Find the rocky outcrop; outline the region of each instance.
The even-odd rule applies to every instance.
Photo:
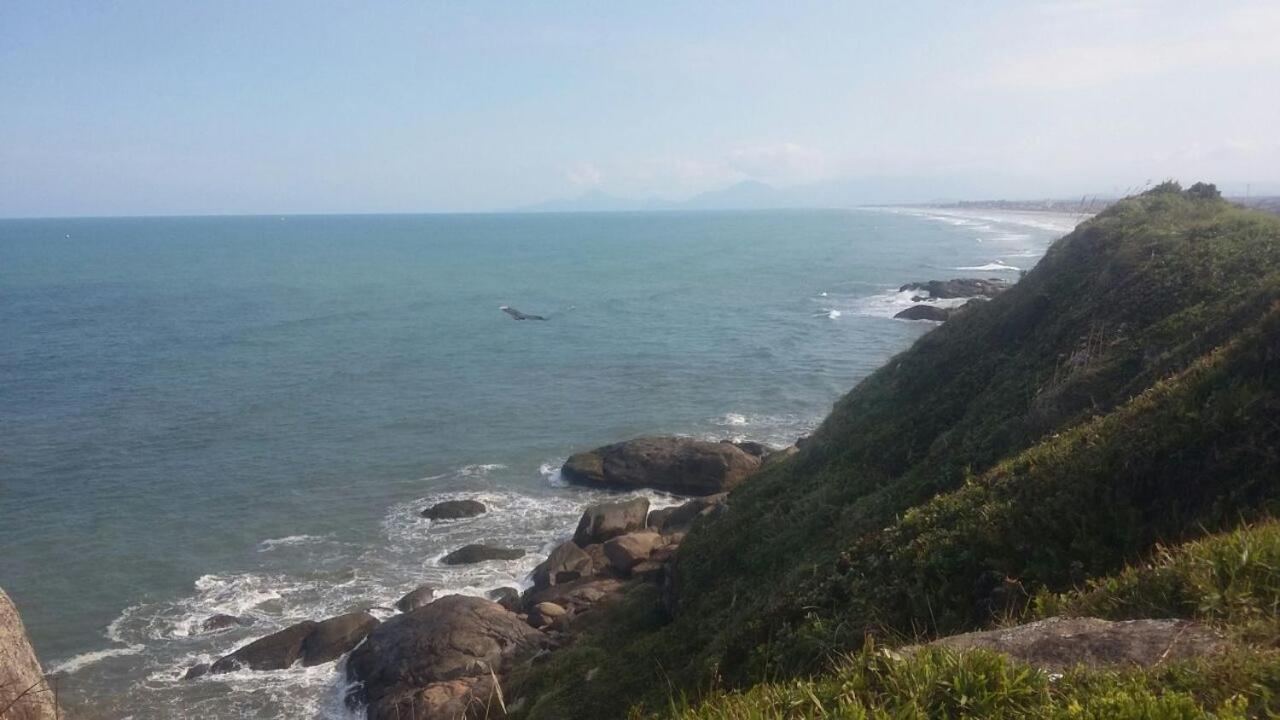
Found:
[[[954,311],[954,308],[947,308],[924,304],[916,304],[901,311],[894,315],[894,319],[915,320],[922,320],[939,322],[943,322],[950,318]]]
[[[943,299],[981,297],[992,298],[1009,288],[1010,284],[997,279],[963,278],[947,280],[934,280],[922,283],[907,283],[899,288],[899,292],[918,291],[926,293],[929,299]]]
[[[592,577],[552,587],[540,591],[530,587],[523,597],[523,607],[531,608],[542,602],[551,602],[575,614],[582,612],[597,604],[618,597],[625,583],[620,579],[608,577]]]
[[[1227,649],[1227,642],[1210,627],[1192,621],[1171,619],[1151,619],[1111,621],[1094,618],[1053,618],[1008,628],[950,636],[928,644],[962,650],[980,648],[1000,652],[1038,668],[1058,670],[1081,664],[1089,666],[1114,665],[1133,665],[1149,667],[1160,663],[1205,656]]]
[[[522,558],[525,554],[525,550],[519,549],[505,548],[480,544],[470,544],[448,554],[441,559],[442,564],[451,565],[471,564],[494,560],[512,560]]]
[[[4,591],[0,588],[0,716],[7,720],[55,720],[60,716],[54,693],[45,680],[43,672],[28,637],[16,607]]]
[[[205,633],[219,632],[230,628],[249,625],[253,622],[251,618],[244,618],[237,616],[226,614],[214,614],[205,619],[201,625],[201,631]]]
[[[301,661],[304,666],[312,666],[335,660],[355,647],[379,622],[367,612],[361,611],[346,614],[322,621],[303,621],[256,640],[219,659],[207,668],[207,673],[218,674],[243,669],[260,670],[277,670],[286,669]],[[195,666],[187,674],[188,680],[206,673],[203,667]]]
[[[686,495],[705,495],[728,490],[737,485],[759,467],[762,459],[729,442],[715,442],[673,437],[645,437],[598,448],[571,456],[562,468],[562,475],[567,481],[591,486],[627,489],[651,488]]]
[[[479,598],[451,595],[383,623],[350,655],[347,667],[350,678],[358,683],[352,699],[368,704],[369,720],[416,717],[422,719],[465,717],[475,709],[487,707],[491,697],[491,679],[517,653],[543,647],[547,637],[509,611],[492,602]]]
[[[433,520],[442,520],[459,519],[473,517],[484,513],[488,510],[483,503],[473,500],[452,500],[438,503],[429,508],[422,511],[420,516]]]
[[[629,574],[634,566],[648,559],[651,552],[663,542],[662,535],[649,529],[616,537],[603,544],[604,553],[612,568],[624,576]]]
[[[697,518],[723,511],[727,507],[728,493],[720,493],[693,499],[672,509],[661,518],[661,524],[654,528],[665,534],[677,532],[687,532]]]
[[[422,585],[402,596],[395,604],[396,609],[402,612],[409,612],[429,603],[434,598],[435,588],[430,585]]]
[[[575,542],[569,541],[555,547],[546,560],[535,568],[532,574],[534,586],[539,589],[568,582],[593,573],[593,558],[585,552]]]
[[[594,543],[601,543],[619,535],[644,528],[647,518],[649,503],[646,498],[636,498],[631,500],[593,505],[586,509],[574,534],[573,542],[583,549]]]

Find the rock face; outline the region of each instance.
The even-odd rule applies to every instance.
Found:
[[[421,516],[433,520],[443,520],[467,518],[476,516],[484,513],[488,510],[485,505],[478,501],[472,500],[453,500],[438,503],[430,508],[422,511]]]
[[[406,594],[396,602],[395,607],[402,612],[409,612],[431,602],[434,597],[435,588],[429,585],[422,585]]]
[[[729,442],[710,442],[686,438],[664,437],[645,437],[606,446],[571,456],[562,468],[562,476],[571,482],[593,486],[626,489],[652,488],[687,495],[703,495],[730,490],[759,467],[762,459]]]
[[[369,720],[416,717],[420,719],[459,718],[473,705],[488,706],[491,673],[498,673],[513,654],[543,646],[547,638],[516,615],[492,602],[478,598],[453,595],[391,619],[373,631],[348,659],[348,675],[359,684],[353,698],[368,704]]]
[[[636,498],[632,500],[594,505],[587,508],[574,534],[573,542],[582,548],[595,543],[600,543],[622,534],[645,528],[649,504],[646,498]]]
[[[546,560],[535,568],[532,574],[535,588],[540,589],[567,582],[592,574],[593,562],[591,557],[573,542],[569,541],[562,544],[552,551]]]
[[[525,556],[525,551],[521,549],[504,548],[480,544],[471,544],[458,549],[443,557],[441,563],[449,565],[472,564],[492,560],[511,560]]]
[[[375,628],[379,625],[379,621],[367,612],[353,612],[325,620],[317,624],[303,642],[301,650],[302,665],[309,667],[334,660],[353,649]]]
[[[24,626],[16,608],[6,593],[0,588],[0,716],[7,720],[56,720],[60,715],[53,692],[45,682],[43,672],[28,638]]]
[[[651,552],[664,541],[659,533],[649,530],[645,530],[616,537],[604,543],[603,548],[606,557],[613,568],[623,575],[629,574],[634,566],[648,559]]]
[[[903,310],[894,315],[894,319],[915,320],[924,320],[940,322],[946,321],[953,313],[955,309],[949,308],[944,308],[926,304],[917,304]]]
[[[210,672],[216,674],[228,672],[243,668],[255,670],[274,670],[289,668],[301,657],[303,643],[319,623],[312,621],[304,621],[277,632],[258,639],[221,658],[210,666]]]
[[[673,508],[663,517],[660,525],[655,528],[664,534],[670,534],[676,532],[687,532],[698,517],[706,516],[721,510],[727,506],[728,493],[720,493],[699,498],[695,498],[679,506]]]
[[[1149,667],[1158,663],[1202,656],[1222,651],[1227,647],[1226,641],[1209,627],[1187,620],[1157,619],[1110,621],[1094,618],[1069,618],[1056,617],[1005,629],[968,633],[940,639],[929,644],[959,649],[982,648],[1003,653],[1031,665],[1045,669],[1061,669],[1080,664],[1092,666],[1107,665],[1134,665]]]
[[[968,279],[935,280],[922,283],[908,283],[899,288],[899,292],[914,291],[923,291],[928,293],[928,297],[934,299],[942,299],[980,297],[994,297],[1009,288],[1009,284],[997,279],[966,278]]]

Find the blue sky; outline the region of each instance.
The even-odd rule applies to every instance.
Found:
[[[627,197],[681,198],[750,178],[782,186],[830,185],[846,178],[893,178],[898,186],[936,188],[939,177],[969,197],[1034,197],[1115,192],[1168,175],[1280,191],[1280,3],[1069,0],[1065,2],[709,3],[144,2],[6,0],[0,4],[0,216],[327,212],[486,211],[598,190]]]

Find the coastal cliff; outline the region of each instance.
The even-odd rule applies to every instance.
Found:
[[[1221,201],[1211,186],[1166,184],[1115,204],[1059,241],[1021,282],[924,336],[849,393],[802,448],[748,476],[729,493],[727,510],[696,518],[660,583],[637,583],[575,630],[571,641],[534,662],[514,663],[503,688],[512,718],[598,718],[657,715],[693,718],[943,716],[1046,717],[1076,709],[1091,717],[1244,717],[1279,711],[1280,657],[1277,653],[1280,543],[1270,520],[1280,505],[1280,251],[1280,220]],[[1020,646],[1052,649],[1056,666],[977,635],[961,643],[926,644],[937,638],[1021,623]],[[1110,654],[1087,655],[1078,644],[1091,632]],[[1076,634],[1064,617],[1091,617]]]
[[[55,693],[45,679],[44,674],[26,633],[24,625],[16,607],[7,594],[0,588],[0,718],[7,720],[55,720],[59,715]]]

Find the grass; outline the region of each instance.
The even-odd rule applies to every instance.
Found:
[[[1032,596],[1068,603],[1071,590],[1151,557],[1153,551],[1274,514],[1280,504],[1280,220],[1198,193],[1165,186],[1117,204],[1053,245],[1042,261],[1011,290],[929,333],[845,396],[798,456],[764,469],[732,493],[730,513],[699,525],[684,542],[676,566],[678,610],[670,621],[642,603],[601,611],[598,625],[579,634],[572,649],[520,675],[510,694],[529,698],[528,718],[625,718],[629,708],[661,709],[673,694],[696,700],[710,688],[788,687],[786,680],[824,671],[871,635],[886,641],[972,629],[1027,613]],[[1201,693],[1197,712],[1218,712],[1229,697],[1208,704]]]

